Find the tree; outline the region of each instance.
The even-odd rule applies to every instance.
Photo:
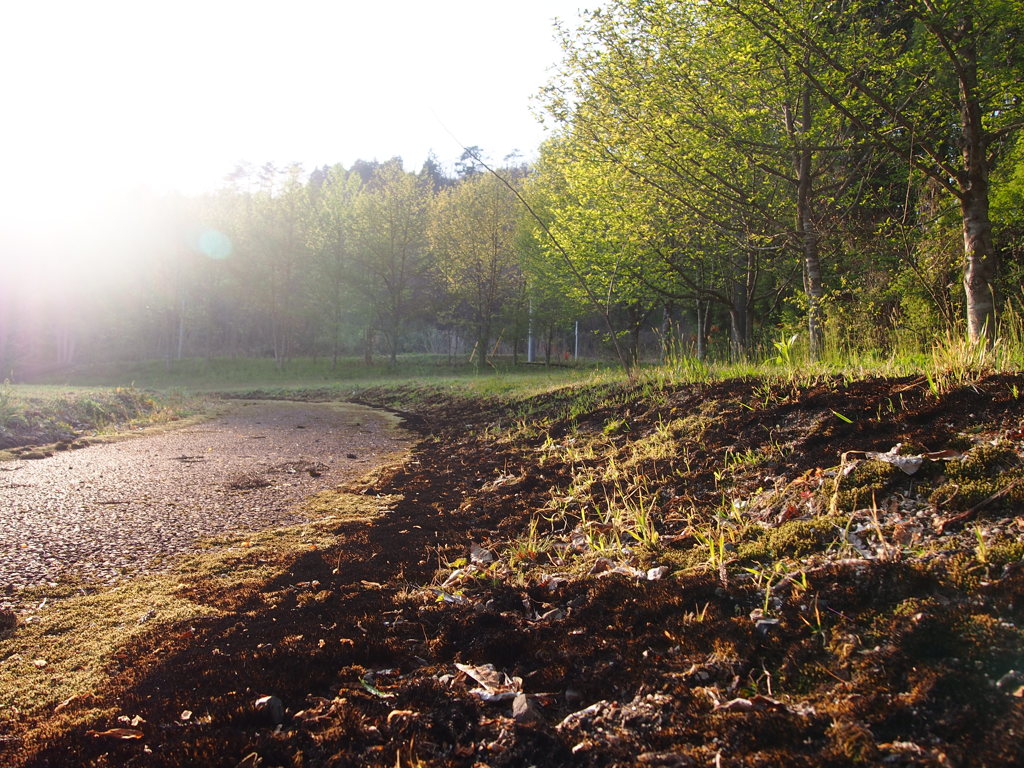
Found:
[[[457,178],[462,179],[469,178],[476,175],[482,174],[484,170],[483,150],[479,147],[475,146],[466,147],[455,164],[455,170]]]
[[[309,244],[314,257],[316,278],[313,288],[314,297],[323,317],[328,319],[333,366],[337,365],[345,321],[357,304],[357,294],[354,289],[357,253],[355,226],[355,212],[356,202],[362,189],[362,181],[357,172],[346,171],[340,164],[322,171],[315,188],[310,184],[315,193],[310,210],[311,220],[308,230]]]
[[[816,356],[822,347],[821,303],[826,290],[821,254],[828,204],[847,179],[836,174],[836,158],[850,150],[843,125],[833,107],[815,92],[803,70],[715,4],[658,0],[640,3],[623,0],[591,14],[582,37],[564,36],[566,81],[549,88],[549,112],[564,125],[574,156],[599,164],[617,166],[645,187],[649,213],[661,221],[652,231],[660,243],[652,246],[695,301],[718,303],[729,310],[734,349],[742,353],[748,343],[758,280],[767,261],[787,247],[802,265],[811,351]],[[727,284],[717,287],[706,278],[717,274]],[[812,7],[801,11],[814,18]]]
[[[1024,4],[1018,0],[912,0],[887,5],[864,1],[820,8],[834,18],[833,28],[840,24],[856,32],[860,44],[838,53],[830,44],[826,28],[809,26],[781,0],[726,1],[722,5],[772,45],[789,54],[819,96],[842,114],[862,135],[892,155],[906,160],[916,172],[933,181],[959,202],[964,246],[963,281],[969,337],[973,342],[993,337],[995,329],[995,284],[997,270],[990,215],[990,173],[1002,144],[1022,126],[1024,58],[1019,45]]]
[[[354,231],[357,249],[355,282],[372,308],[378,324],[388,342],[391,362],[396,363],[404,326],[416,310],[415,297],[425,291],[429,268],[426,233],[429,191],[423,181],[403,170],[399,160],[395,159],[376,168],[364,194],[360,195],[355,206]]]
[[[593,311],[602,319],[605,330],[620,362],[628,372],[638,363],[637,341],[640,328],[658,299],[644,282],[632,279],[649,250],[631,226],[636,222],[628,218],[632,201],[622,185],[623,176],[606,165],[568,160],[566,142],[555,140],[544,145],[537,170],[527,186],[531,209],[538,217],[533,230],[536,247],[524,250],[525,267],[530,276],[532,296],[549,298],[554,293],[560,294],[575,315]],[[629,348],[621,341],[626,333],[633,340]]]
[[[488,357],[495,323],[502,310],[513,298],[522,282],[515,246],[519,204],[513,193],[492,174],[476,174],[464,178],[458,185],[436,196],[432,207],[429,233],[432,250],[449,292],[463,310],[474,329],[477,364],[483,363]]]
[[[419,173],[419,176],[424,182],[432,193],[436,193],[451,186],[453,180],[446,175],[435,154],[430,152]]]
[[[308,220],[307,207],[309,202],[306,190],[300,181],[301,167],[292,166],[282,172],[270,166],[264,166],[263,181],[264,187],[257,199],[256,209],[260,224],[259,237],[255,245],[260,261],[262,277],[260,287],[269,327],[269,332],[274,358],[280,368],[291,358],[298,330],[300,314],[305,307],[303,299],[309,287],[309,255],[304,227]]]

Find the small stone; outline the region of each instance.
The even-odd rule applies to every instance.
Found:
[[[766,636],[780,624],[779,619],[775,618],[760,618],[755,621],[755,631],[762,636]]]
[[[1024,673],[1017,670],[1011,669],[998,680],[996,685],[999,690],[1006,692],[1010,692],[1024,684]]]
[[[257,699],[255,703],[255,710],[262,715],[273,725],[278,725],[282,723],[284,719],[284,708],[283,703],[277,696],[264,696]]]
[[[513,700],[512,709],[512,717],[518,723],[526,725],[538,723],[542,721],[542,717],[535,704],[528,695],[522,693],[518,693]]]

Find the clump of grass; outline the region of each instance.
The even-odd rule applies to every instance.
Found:
[[[29,387],[5,383],[0,391],[0,435],[10,445],[34,445],[69,440],[83,434],[95,434],[180,420],[201,410],[205,407],[200,400],[174,392],[160,393],[140,390],[133,387],[122,387],[106,390]]]
[[[1000,357],[1001,339],[990,343],[983,341],[973,341],[962,335],[957,335],[947,332],[946,336],[938,339],[932,346],[931,355],[931,370],[926,372],[931,390],[936,395],[944,393],[961,386],[969,385],[995,370],[997,361]]]
[[[19,409],[14,402],[11,385],[9,380],[4,380],[0,385],[0,428],[7,426],[9,421],[17,414]]]
[[[555,542],[552,536],[541,533],[539,517],[533,516],[525,533],[512,541],[509,545],[506,553],[510,567],[514,569],[539,562],[542,557],[552,551]]]

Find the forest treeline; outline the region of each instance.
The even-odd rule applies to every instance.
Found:
[[[215,195],[135,199],[131,216],[106,239],[60,245],[96,255],[62,277],[44,257],[0,286],[0,359],[4,370],[122,357],[273,356],[283,365],[291,357],[439,352],[483,362],[495,354],[524,356],[531,334],[544,355],[566,355],[578,321],[593,352],[616,356],[627,367],[646,352],[739,358],[796,334],[810,357],[926,348],[934,338],[956,333],[983,344],[1019,315],[1024,293],[1019,255],[1024,241],[1024,46],[1024,3],[1019,0],[838,0],[614,0],[584,15],[580,26],[559,29],[564,56],[538,102],[552,133],[533,163],[486,167],[478,149],[467,150],[449,175],[433,157],[414,173],[398,160],[316,168],[241,167]]]

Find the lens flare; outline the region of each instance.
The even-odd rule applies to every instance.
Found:
[[[198,246],[199,250],[208,257],[215,260],[222,260],[230,257],[233,250],[233,246],[230,238],[225,234],[218,230],[206,230],[199,236]]]

